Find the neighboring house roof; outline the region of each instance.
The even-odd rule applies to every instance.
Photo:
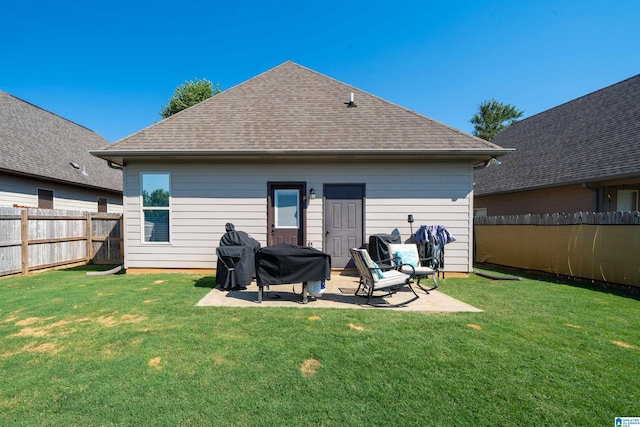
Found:
[[[501,160],[502,164],[475,171],[475,195],[486,195],[525,190],[640,176],[640,74],[628,79],[515,123],[494,138],[493,142],[515,148],[515,152]]]
[[[357,157],[396,156],[467,157],[473,160],[483,160],[511,152],[494,144],[475,137],[367,93],[294,63],[289,61],[121,140],[92,154],[122,164],[125,158],[144,158],[148,156],[174,158],[180,156],[198,158],[205,156],[232,158],[262,157],[271,158],[305,157],[319,159],[323,157],[350,156]],[[355,108],[348,107],[351,92],[354,95]]]
[[[83,127],[57,115],[26,102],[0,90],[0,172],[15,174],[99,189],[122,192],[122,172],[108,167],[106,163],[89,154],[90,150],[98,149],[109,144],[104,138],[95,132]],[[70,163],[78,164],[79,170],[72,167]]]

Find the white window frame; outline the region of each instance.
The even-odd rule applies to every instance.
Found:
[[[171,212],[172,200],[172,191],[171,184],[172,180],[170,172],[140,172],[140,193],[139,197],[140,211],[140,227],[141,243],[145,245],[167,245],[171,244],[172,216]],[[144,175],[164,175],[168,176],[169,186],[168,184],[169,198],[169,202],[168,206],[161,206],[145,207],[143,198],[144,184]],[[145,211],[168,211],[168,241],[145,241]]]

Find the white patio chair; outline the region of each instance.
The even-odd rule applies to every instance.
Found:
[[[352,248],[350,252],[356,266],[357,266],[360,276],[359,286],[354,295],[367,297],[367,304],[376,307],[396,307],[403,306],[419,298],[411,285],[412,284],[414,275],[402,272],[390,267],[381,267],[372,261],[367,251],[363,249]],[[375,305],[370,303],[373,297],[384,297],[394,294],[404,286],[408,286],[414,296],[408,300],[401,303],[395,304]],[[382,290],[382,294],[376,293]]]
[[[437,289],[438,285],[436,275],[437,271],[430,267],[422,264],[429,260],[419,258],[418,248],[416,244],[410,243],[412,244],[389,244],[389,255],[393,261],[395,266],[399,267],[399,270],[406,273],[413,272],[417,280],[417,286],[427,293],[431,290]],[[433,281],[433,286],[429,287],[425,287],[420,284],[421,279],[428,280],[430,275]]]

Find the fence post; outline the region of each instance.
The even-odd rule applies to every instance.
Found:
[[[92,254],[93,249],[92,236],[92,216],[90,212],[86,212],[86,225],[87,247],[87,260],[89,264],[92,261],[93,257],[93,252]]]
[[[29,270],[29,252],[28,229],[28,210],[24,208],[21,212],[21,259],[22,275],[27,275]]]

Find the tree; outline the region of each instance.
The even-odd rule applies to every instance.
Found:
[[[217,83],[214,88],[213,82],[204,79],[195,79],[184,83],[176,88],[173,95],[166,106],[163,106],[159,113],[164,119],[176,113],[207,99],[221,92]]]
[[[477,136],[488,141],[492,140],[497,134],[515,122],[522,116],[524,112],[511,105],[501,103],[494,99],[489,101],[485,101],[479,105],[478,112],[474,115],[470,121],[474,126],[473,135]]]
[[[157,188],[150,194],[145,188],[142,192],[143,200],[143,207],[162,207],[169,206],[169,192],[161,188]]]

